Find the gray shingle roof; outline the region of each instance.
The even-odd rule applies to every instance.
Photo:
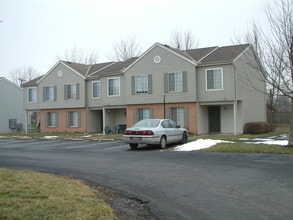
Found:
[[[121,61],[113,63],[113,64],[106,68],[101,70],[101,71],[98,72],[98,74],[104,74],[113,73],[117,73],[121,72],[122,74],[123,69],[127,67],[135,61],[138,57],[135,57],[131,58],[125,61]]]
[[[244,51],[249,47],[250,47],[250,44],[245,44],[241,45],[237,45],[221,47],[217,48],[217,49],[202,60],[201,63],[202,64],[221,63],[232,62]]]
[[[39,81],[44,75],[42,75],[29,81],[22,84],[22,86],[27,87],[33,86],[37,86]]]
[[[92,65],[91,65],[90,69],[88,73],[88,75],[95,76],[97,72],[106,67],[114,63],[115,62],[108,62],[104,63],[100,63]]]
[[[186,54],[187,52],[195,61],[199,61],[200,60],[206,56],[218,47],[210,47],[206,48],[201,48],[186,50]]]
[[[70,62],[68,61],[61,61],[63,62],[79,73],[84,76],[86,76],[87,73],[89,69],[90,65],[83,64]]]

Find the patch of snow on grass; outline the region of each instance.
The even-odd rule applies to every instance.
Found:
[[[278,140],[268,139],[264,139],[259,141],[253,142],[247,142],[245,143],[260,144],[275,145],[287,146],[286,145],[288,144],[288,140]]]
[[[178,146],[173,150],[178,151],[193,151],[208,148],[219,143],[225,142],[228,143],[233,143],[229,141],[218,140],[206,139],[198,139],[198,140],[191,142],[188,143],[183,145]]]
[[[58,138],[58,136],[44,136],[44,139],[54,139]]]

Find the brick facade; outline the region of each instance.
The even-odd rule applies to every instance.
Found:
[[[131,127],[134,123],[136,123],[135,111],[140,108],[143,109],[152,109],[153,114],[153,118],[163,118],[164,116],[164,106],[163,102],[158,104],[151,104],[131,105],[127,105],[127,127]],[[197,103],[193,102],[194,103],[186,103],[182,102],[184,103],[166,103],[165,107],[166,109],[171,108],[187,108],[188,110],[188,126],[186,126],[189,132],[197,134],[196,133],[198,132],[197,123]],[[166,115],[166,118],[168,118],[168,115]]]

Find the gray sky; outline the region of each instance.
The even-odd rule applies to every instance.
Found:
[[[70,50],[74,47],[81,48],[85,50],[94,50],[98,52],[99,62],[108,61],[109,54],[113,54],[113,46],[122,39],[135,36],[140,43],[142,49],[146,50],[156,42],[166,44],[170,43],[170,33],[175,30],[190,30],[199,42],[199,47],[222,46],[233,44],[231,40],[235,34],[243,33],[249,24],[254,20],[258,22],[263,20],[262,4],[263,0],[158,0],[29,0],[0,0],[0,20],[4,20],[0,25],[0,75],[10,78],[9,73],[13,69],[31,66],[45,74],[57,61],[57,56],[64,54],[66,50]]]

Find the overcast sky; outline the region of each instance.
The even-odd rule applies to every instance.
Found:
[[[10,78],[9,73],[13,69],[31,66],[45,74],[57,61],[59,56],[64,54],[66,50],[70,50],[74,47],[81,48],[85,50],[94,50],[98,52],[99,62],[108,61],[109,54],[113,54],[113,46],[122,39],[126,39],[135,36],[140,43],[142,49],[146,50],[157,42],[165,44],[170,43],[170,33],[175,30],[190,30],[199,42],[199,47],[222,46],[233,44],[231,40],[235,34],[243,33],[252,20],[259,21],[263,20],[262,9],[263,0],[140,0],[0,0],[0,24],[0,75]]]

